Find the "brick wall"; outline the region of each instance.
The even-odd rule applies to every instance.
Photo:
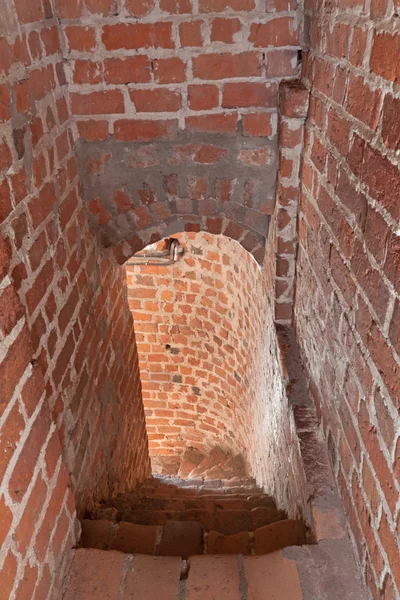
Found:
[[[132,486],[149,471],[137,359],[123,269],[116,265],[112,256],[100,252],[95,238],[88,228],[82,202],[58,28],[49,2],[2,1],[1,5],[0,40],[0,226],[1,234],[0,335],[0,444],[1,448],[0,503],[2,516],[0,562],[2,597],[40,600],[56,595],[70,549],[75,541],[75,494],[80,511],[96,497]],[[136,428],[121,428],[121,413],[138,423]]]
[[[243,128],[251,135],[270,128],[276,111],[278,82],[283,78],[295,78],[298,74],[297,50],[300,44],[302,25],[296,2],[281,3],[277,0],[233,0],[226,2],[203,0],[197,3],[189,0],[132,1],[92,0],[57,0],[56,7],[63,26],[65,55],[69,58],[68,77],[71,87],[71,104],[81,137],[90,141],[106,139],[110,133],[125,141],[173,135],[177,128],[201,131],[235,132],[239,115],[243,120]]]
[[[267,491],[274,494],[281,507],[294,514],[301,508],[299,453],[292,415],[288,409],[273,318],[273,261],[270,256],[263,270],[239,244],[223,236],[194,232],[176,235],[185,249],[184,257],[171,266],[127,266],[128,294],[137,340],[150,452],[153,468],[160,462],[179,463],[179,457],[189,445],[206,452],[218,444],[235,454],[243,454],[250,471]]]
[[[339,487],[348,515],[350,527],[362,568],[373,598],[400,598],[400,520],[399,507],[400,476],[399,401],[400,396],[399,209],[400,182],[398,148],[400,138],[399,59],[398,4],[384,0],[371,2],[338,0],[327,5],[322,3],[312,18],[310,54],[305,64],[304,80],[311,89],[311,103],[307,131],[299,228],[300,242],[295,313],[298,334],[316,403],[320,411]]]
[[[102,245],[118,245],[115,251],[120,263],[142,247],[178,231],[205,231],[216,234],[222,233],[237,240],[260,261],[264,253],[269,221],[274,206],[276,174],[278,89],[280,81],[298,78],[302,25],[301,12],[295,1],[283,3],[278,0],[233,0],[226,3],[214,0],[194,1],[189,0],[97,1],[56,2],[63,29],[63,47],[71,96],[71,106],[80,139],[79,152],[84,193],[92,224],[97,228]]]

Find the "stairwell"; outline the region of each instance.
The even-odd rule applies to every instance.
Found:
[[[80,547],[75,554],[62,600],[329,600],[346,598],[359,600],[363,598],[357,578],[349,576],[349,564],[353,559],[346,535],[332,509],[324,513],[324,525],[329,527],[332,540],[327,540],[325,533],[317,530],[317,536],[301,519],[288,519],[285,512],[277,508],[274,499],[264,493],[246,473],[244,461],[240,456],[231,457],[216,446],[207,456],[193,448],[188,448],[182,458],[178,476],[156,475],[146,481],[131,494],[122,494],[87,511],[81,522],[82,528]],[[224,478],[214,478],[212,474],[222,474]]]

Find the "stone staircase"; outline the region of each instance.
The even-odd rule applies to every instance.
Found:
[[[218,447],[214,447],[207,456],[193,448],[188,448],[183,456],[178,470],[179,476],[155,475],[130,494],[122,494],[86,513],[82,523],[81,547],[103,550],[114,550],[132,554],[136,553],[159,556],[179,556],[185,560],[191,555],[210,554],[228,554],[259,555],[274,551],[289,545],[300,545],[306,542],[306,531],[301,521],[289,520],[284,511],[278,510],[274,500],[262,492],[253,479],[246,477],[245,464],[241,456],[230,456]]]
[[[265,554],[289,545],[300,545],[306,542],[305,530],[301,521],[287,519],[284,511],[278,510],[273,499],[262,493],[253,480],[248,478],[224,480],[187,480],[157,476],[144,484],[133,494],[121,495],[91,511],[82,522],[82,534],[81,543],[82,547],[144,554],[178,556],[185,558],[192,555],[240,553],[244,555]]]
[[[333,528],[333,539],[317,538],[318,544],[309,544],[311,536],[300,520],[288,519],[285,513],[277,508],[273,499],[263,493],[252,478],[246,477],[244,462],[240,457],[228,457],[217,448],[205,456],[188,449],[178,467],[179,476],[155,475],[130,494],[122,494],[95,507],[84,515],[80,547],[75,550],[72,565],[66,580],[62,600],[346,600],[366,600],[351,567],[353,563],[349,542],[341,528]],[[332,521],[332,512],[324,513],[324,520]]]
[[[246,476],[246,468],[245,463],[241,455],[233,455],[224,451],[218,445],[205,454],[197,449],[189,446],[181,457],[158,456],[152,458],[153,473],[172,476],[177,476],[184,479],[203,478],[207,480],[216,479],[230,479],[234,477],[242,478]]]

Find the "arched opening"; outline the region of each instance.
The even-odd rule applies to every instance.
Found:
[[[178,474],[185,451],[192,447],[206,455],[217,446],[228,455],[242,457],[247,475],[254,476],[262,486],[277,497],[281,506],[293,515],[300,512],[300,498],[296,491],[297,477],[295,473],[297,445],[292,442],[296,437],[287,402],[274,323],[273,262],[267,258],[263,267],[236,241],[225,236],[201,232],[182,232],[174,236],[184,249],[184,255],[176,262],[168,266],[134,265],[126,264],[128,300],[134,323],[152,468],[155,473]],[[163,240],[154,246],[159,250],[166,244]]]

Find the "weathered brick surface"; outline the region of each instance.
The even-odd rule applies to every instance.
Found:
[[[50,3],[2,2],[0,30],[0,309],[0,501],[2,508],[0,567],[2,574],[2,598],[45,600],[57,596],[75,539],[75,493],[81,510],[93,498],[121,486],[131,487],[148,472],[147,448],[133,329],[124,325],[132,320],[124,293],[125,275],[111,257],[100,253],[94,237],[89,230],[82,204],[77,164],[73,148],[75,143],[61,49],[62,41]],[[139,426],[120,428],[121,412]],[[133,443],[127,453],[121,446],[130,439]],[[131,366],[125,375],[121,372],[120,363]]]
[[[302,156],[304,145],[304,125],[308,109],[308,90],[302,85],[298,83],[281,83],[279,90],[278,136],[278,145],[279,149],[275,213],[275,226],[273,233],[275,242],[276,262],[275,291],[275,322],[282,324],[290,324],[293,317],[293,302],[295,287],[295,270],[298,242],[297,221],[300,197],[300,176]]]
[[[319,7],[311,18],[310,52],[304,64],[304,81],[311,91],[310,113],[307,125],[299,227],[300,242],[295,315],[298,335],[314,395],[328,440],[337,481],[347,512],[355,546],[372,598],[400,597],[399,478],[399,381],[400,367],[398,313],[399,291],[399,158],[395,152],[398,145],[398,116],[394,119],[398,97],[399,33],[395,26],[398,10],[391,2],[374,2],[368,7],[361,2],[351,3],[339,1],[331,3],[329,12],[322,13]]]
[[[269,6],[264,1],[204,2],[198,5],[190,0],[152,2],[123,0],[118,9],[109,2],[95,9],[89,0],[72,10],[60,2],[57,8],[62,27],[67,80],[69,84],[72,110],[80,138],[86,142],[80,146],[81,174],[87,171],[86,153],[111,152],[112,158],[101,173],[94,172],[91,183],[83,176],[85,197],[93,225],[99,229],[99,238],[105,246],[116,245],[115,254],[120,263],[140,247],[147,244],[177,231],[202,231],[225,234],[238,240],[261,261],[268,229],[266,222],[274,204],[276,173],[275,156],[241,162],[235,150],[220,160],[207,161],[183,160],[182,173],[164,158],[161,170],[155,164],[135,173],[126,170],[125,155],[140,143],[156,143],[161,149],[167,139],[171,145],[204,144],[204,134],[210,136],[209,144],[235,144],[229,137],[237,139],[237,146],[256,150],[263,144],[276,150],[278,87],[281,80],[296,79],[299,74],[299,59],[297,51],[303,41],[301,11],[295,6]],[[222,198],[214,176],[221,171],[221,178],[235,178],[234,193],[231,199]],[[115,206],[114,193],[125,187],[132,200],[122,208]],[[281,301],[285,312],[292,292],[292,285]],[[178,176],[180,186],[173,190],[166,182]],[[97,139],[102,141],[104,149],[90,147]],[[137,187],[147,188],[144,197],[137,194]],[[190,132],[185,143],[182,130]]]
[[[97,229],[102,241],[108,245],[118,245],[115,251],[117,257],[127,257],[133,252],[156,240],[182,230],[203,230],[213,233],[223,233],[237,240],[261,263],[264,257],[265,241],[268,235],[270,216],[273,211],[276,173],[276,136],[255,138],[193,134],[189,135],[181,134],[170,141],[162,140],[150,142],[117,143],[113,141],[81,144],[78,149],[84,194],[93,226]],[[167,98],[167,103],[172,106],[173,102]]]
[[[151,266],[127,266],[128,296],[136,333],[150,451],[154,468],[159,457],[167,457],[178,465],[186,448],[192,446],[207,452],[218,444],[228,451],[244,456],[252,474],[275,495],[280,506],[295,516],[297,506],[301,507],[299,456],[291,416],[287,416],[287,399],[274,373],[282,373],[273,321],[273,305],[267,300],[273,296],[273,257],[267,256],[263,270],[239,244],[222,236],[190,232],[176,235],[186,250],[186,255],[175,264],[167,267]],[[291,472],[288,487],[281,476],[282,472]],[[261,456],[274,456],[274,464],[261,460]],[[274,247],[269,242],[268,253]],[[275,415],[274,420],[269,419],[271,412]]]

